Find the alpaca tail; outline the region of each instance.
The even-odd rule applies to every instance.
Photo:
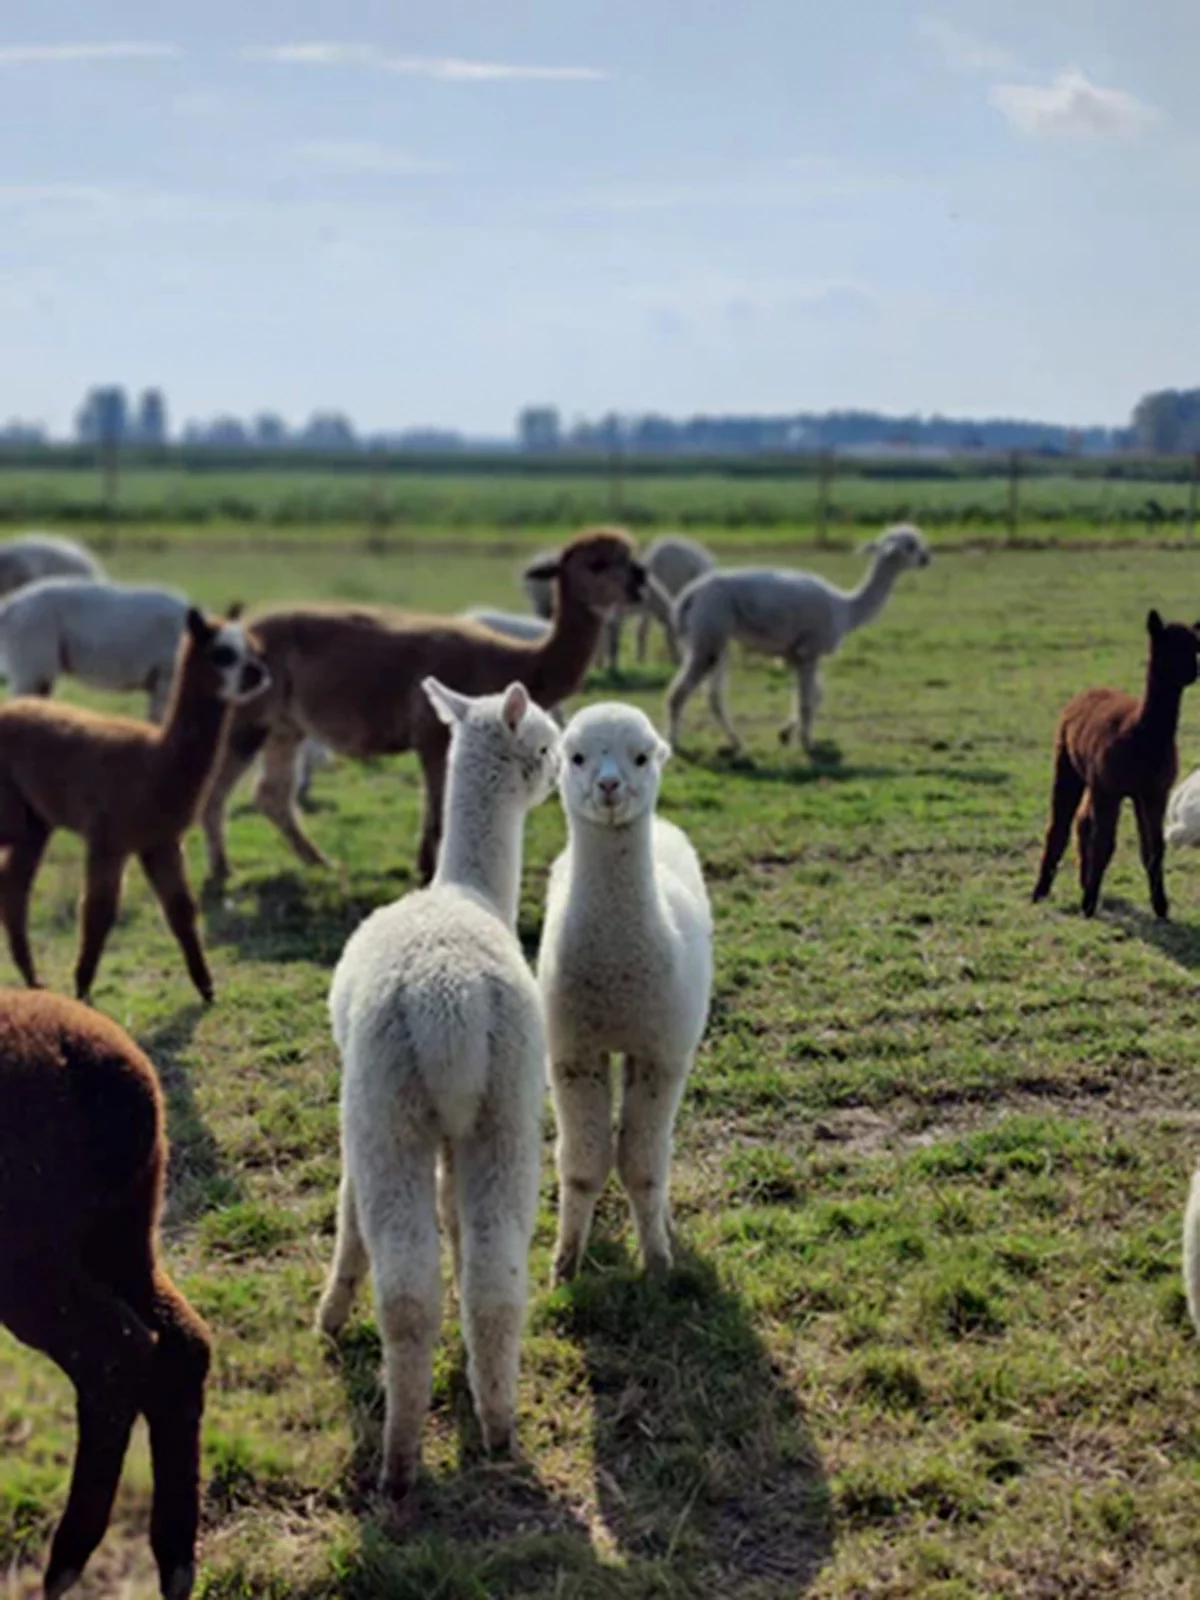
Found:
[[[1183,1229],[1183,1271],[1184,1285],[1190,1318],[1200,1334],[1200,1168],[1193,1174]]]
[[[688,585],[676,599],[670,610],[670,628],[677,642],[688,634],[689,618],[695,599],[695,590],[693,585]]]
[[[485,993],[456,995],[447,1008],[415,1008],[408,1018],[422,1081],[431,1100],[442,1137],[455,1140],[466,1136],[475,1124],[488,1088],[490,1057],[489,1041],[493,1022]]]

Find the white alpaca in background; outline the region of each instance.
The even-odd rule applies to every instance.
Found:
[[[611,1053],[624,1056],[616,1165],[633,1214],[645,1267],[660,1271],[671,1264],[669,1178],[674,1123],[686,1081],[706,1024],[712,980],[712,916],[699,862],[683,831],[654,814],[661,772],[669,750],[640,709],[601,703],[576,714],[564,733],[560,787],[569,830],[569,844],[552,869],[537,973],[546,1012],[552,1092],[558,1124],[559,1228],[554,1260],[555,1281],[570,1278],[581,1266],[595,1206],[614,1162]]]
[[[687,586],[676,601],[673,616],[675,632],[682,644],[685,659],[667,694],[670,743],[678,744],[682,714],[687,701],[705,679],[710,678],[710,707],[734,749],[741,743],[728,715],[724,695],[729,643],[735,638],[753,650],[783,659],[795,668],[797,682],[795,715],[779,731],[783,743],[797,733],[806,752],[811,754],[813,721],[820,702],[819,661],[837,650],[847,633],[871,621],[882,610],[901,571],[927,566],[931,558],[919,528],[897,524],[866,547],[874,558],[864,582],[852,592],[842,591],[815,574],[781,569],[726,569],[709,572]]]
[[[1189,1313],[1195,1329],[1200,1333],[1200,1169],[1192,1177],[1183,1230],[1183,1280]]]
[[[431,885],[373,913],[350,937],[331,981],[332,1030],[342,1058],[342,1174],[335,1255],[318,1315],[320,1329],[332,1336],[343,1326],[360,1283],[370,1267],[384,1352],[386,1403],[381,1491],[401,1502],[416,1480],[421,1424],[430,1399],[433,1351],[440,1322],[439,1210],[454,1251],[470,1385],[486,1447],[508,1448],[513,1438],[520,1341],[527,1297],[527,1264],[537,1205],[546,1059],[539,994],[515,933],[526,812],[550,794],[557,769],[558,729],[517,682],[501,694],[468,699],[427,676],[421,687],[451,731],[444,836]]]
[[[0,595],[6,594],[42,578],[54,576],[74,577],[89,581],[103,581],[106,575],[99,561],[81,543],[63,536],[48,533],[30,532],[0,542]]]
[[[1174,787],[1169,797],[1165,820],[1164,838],[1167,843],[1173,846],[1195,846],[1200,844],[1200,769],[1196,769]]]

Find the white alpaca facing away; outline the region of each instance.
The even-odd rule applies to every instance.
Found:
[[[59,535],[37,532],[30,532],[0,542],[0,595],[6,594],[42,578],[54,576],[74,577],[89,581],[103,581],[106,575],[99,561],[82,545],[76,541]]]
[[[614,1153],[611,1054],[623,1055],[622,1097],[615,1153],[618,1173],[629,1200],[646,1269],[659,1271],[671,1265],[669,1177],[674,1123],[686,1081],[707,1020],[712,980],[712,917],[699,862],[683,831],[654,814],[661,771],[669,751],[644,713],[630,706],[600,703],[575,715],[564,733],[560,787],[569,830],[568,846],[552,868],[537,974],[546,1012],[552,1092],[558,1125],[559,1229],[553,1264],[556,1282],[574,1276],[582,1262],[594,1210],[612,1166]]]
[[[544,1032],[538,990],[515,934],[525,814],[552,791],[558,758],[558,729],[518,683],[500,694],[468,699],[427,676],[421,686],[451,732],[444,834],[433,883],[372,914],[351,936],[335,971],[330,990],[331,1027],[342,1058],[342,1173],[335,1254],[318,1315],[319,1328],[333,1337],[343,1325],[366,1270],[371,1269],[384,1356],[386,1403],[381,1492],[400,1503],[416,1481],[421,1424],[430,1399],[433,1352],[440,1322],[439,1212],[452,1246],[473,1399],[487,1449],[505,1449],[513,1440],[520,1341],[527,1297],[528,1253],[536,1215],[545,1066]]]
[[[1196,769],[1177,784],[1170,794],[1166,813],[1164,835],[1166,843],[1175,846],[1200,846],[1200,769]]]
[[[818,662],[838,649],[847,633],[871,621],[882,610],[901,571],[927,566],[931,558],[919,528],[897,524],[866,547],[874,558],[865,580],[852,592],[841,591],[816,574],[782,569],[730,569],[710,571],[686,586],[675,603],[672,623],[684,650],[683,664],[669,688],[667,700],[669,739],[678,745],[682,713],[689,698],[707,677],[711,710],[735,750],[741,743],[728,715],[724,695],[729,643],[735,638],[749,648],[784,660],[794,668],[797,681],[795,714],[778,732],[785,744],[796,733],[807,753],[813,753],[812,728],[821,697]]]
[[[1183,1279],[1189,1313],[1196,1330],[1200,1334],[1200,1170],[1196,1170],[1192,1178],[1183,1231]]]

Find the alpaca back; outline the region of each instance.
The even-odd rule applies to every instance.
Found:
[[[504,1098],[535,1058],[539,1065],[544,1052],[540,1009],[535,985],[516,937],[484,899],[456,885],[437,885],[376,911],[352,936],[334,974],[330,1002],[334,1036],[345,1061],[347,1095],[368,1094],[378,1116],[392,1116],[440,1138],[461,1139],[476,1127],[490,1100]]]
[[[834,649],[841,636],[838,623],[846,598],[814,574],[777,569],[729,569],[705,574],[684,588],[674,612],[676,629],[697,644],[733,637],[750,648],[777,655],[785,655],[799,649],[824,654]]]
[[[187,599],[171,591],[63,578],[47,578],[21,589],[0,610],[0,667],[15,677],[51,681],[64,670],[98,687],[115,690],[142,687],[150,671],[160,668],[170,671],[181,638],[187,611]]]
[[[1172,846],[1200,845],[1200,768],[1191,773],[1175,787],[1170,796],[1166,816],[1165,839]]]

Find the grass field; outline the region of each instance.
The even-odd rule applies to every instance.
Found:
[[[300,870],[262,820],[241,808],[230,829],[235,873],[226,901],[205,911],[218,1003],[199,1007],[146,888],[132,876],[94,997],[146,1045],[167,1083],[174,1154],[167,1234],[170,1262],[219,1340],[205,1429],[204,1597],[393,1600],[925,1597],[1187,1596],[1200,1592],[1200,1359],[1178,1287],[1178,1233],[1187,1177],[1200,1140],[1200,856],[1168,859],[1174,922],[1151,920],[1128,818],[1098,920],[1081,920],[1068,865],[1048,908],[1028,904],[1046,806],[1052,724],[1066,695],[1090,681],[1141,682],[1146,608],[1200,615],[1195,558],[1179,551],[947,553],[901,582],[889,607],[830,667],[818,765],[775,744],[791,686],[773,666],[735,666],[732,703],[755,761],[729,764],[699,696],[664,782],[663,810],[689,829],[710,877],[718,933],[712,1023],[680,1116],[674,1186],[683,1248],[674,1273],[648,1284],[633,1271],[631,1230],[616,1190],[603,1203],[588,1271],[571,1289],[547,1289],[554,1195],[548,1144],[521,1389],[522,1466],[502,1470],[477,1460],[453,1306],[439,1353],[418,1527],[406,1544],[390,1544],[370,1515],[382,1406],[369,1304],[336,1357],[309,1330],[332,1239],[337,1162],[337,1068],[323,1008],[330,967],[362,914],[411,886],[419,799],[412,759],[319,772],[310,827],[342,865],[331,875]],[[512,556],[481,553],[436,565],[320,548],[274,556],[175,544],[117,556],[119,575],[182,581],[207,602],[283,596],[383,597],[438,606],[512,598]],[[0,1597],[33,1596],[45,1536],[62,1501],[73,1436],[70,1390],[55,1369],[0,1334]],[[145,1538],[149,1469],[139,1441],[109,1537],[80,1593],[137,1600],[155,1593]],[[64,986],[71,968],[81,852],[57,839],[35,892],[34,942],[49,981]],[[534,951],[548,865],[564,836],[556,801],[529,825],[520,932]],[[658,714],[669,668],[660,661],[588,693],[631,697]],[[1180,750],[1186,767],[1200,759],[1200,689],[1185,704]],[[833,553],[816,564],[848,582],[860,563]]]

